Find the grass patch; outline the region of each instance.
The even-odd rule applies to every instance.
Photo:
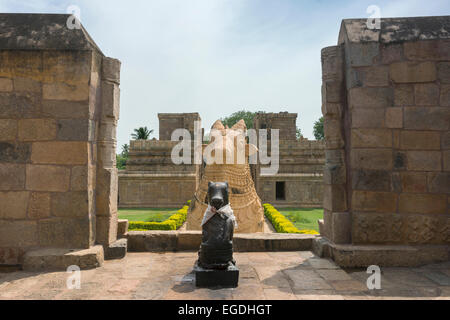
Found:
[[[176,213],[178,209],[174,208],[132,208],[130,209],[118,209],[118,215],[119,219],[127,219],[130,221],[155,222],[162,222],[169,218],[172,215]]]
[[[323,208],[278,208],[278,211],[281,213],[293,223],[296,228],[300,230],[305,229],[314,230],[318,232],[319,231],[318,226],[318,220],[323,218]]]

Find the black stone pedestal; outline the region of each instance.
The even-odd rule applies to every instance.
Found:
[[[205,269],[201,267],[196,263],[194,267],[196,287],[214,287],[218,286],[223,287],[237,287],[239,278],[239,270],[235,265],[230,266],[226,269]]]

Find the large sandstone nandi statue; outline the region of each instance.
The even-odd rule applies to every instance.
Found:
[[[263,232],[264,222],[264,214],[260,199],[257,195],[251,175],[247,157],[256,153],[258,149],[253,145],[247,144],[245,139],[246,127],[245,123],[242,119],[230,129],[223,126],[222,122],[218,120],[214,124],[211,129],[212,136],[211,141],[208,145],[203,145],[203,158],[206,162],[206,166],[198,188],[195,193],[187,217],[187,230],[201,230],[201,223],[204,213],[208,206],[207,200],[208,182],[213,181],[226,181],[229,185],[230,197],[229,199],[231,207],[236,217],[238,226],[235,232],[244,233]],[[219,161],[213,162],[210,158],[222,159],[221,165]]]

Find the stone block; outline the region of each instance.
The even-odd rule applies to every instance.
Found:
[[[450,42],[443,40],[431,40],[429,41],[421,41],[407,42],[403,43],[405,56],[408,60],[425,60],[429,61],[432,60],[450,60]]]
[[[118,85],[110,82],[102,81],[102,118],[112,118],[117,120],[119,118],[120,104],[120,90]]]
[[[95,134],[95,125],[94,121],[86,119],[62,119],[58,121],[57,140],[64,141],[93,141]]]
[[[352,210],[363,212],[373,212],[388,213],[392,213],[396,212],[397,203],[397,199],[398,195],[396,193],[386,192],[360,191],[354,190],[352,196]]]
[[[353,148],[372,148],[370,147],[379,148],[387,148],[392,147],[392,134],[391,130],[387,129],[358,129],[354,128],[356,129],[351,129],[351,140],[352,138],[351,144]]]
[[[38,228],[40,245],[49,247],[76,248],[89,248],[90,244],[90,222],[88,217],[82,218],[65,218],[56,217],[52,218],[39,220]]]
[[[87,191],[69,191],[71,192],[57,193],[53,193],[51,199],[51,208],[52,216],[57,217],[68,217],[72,218],[81,217],[89,217],[89,199]]]
[[[58,83],[43,83],[43,99],[50,100],[78,101],[87,101],[89,98],[89,88],[88,84],[81,84],[71,85],[64,83],[56,82]]]
[[[31,155],[31,143],[18,143],[0,142],[0,162],[17,163],[29,163]]]
[[[26,170],[26,189],[32,191],[64,192],[69,191],[70,177],[70,169],[66,167],[59,166],[37,165],[27,165]]]
[[[345,184],[346,182],[346,172],[345,165],[331,164],[326,164],[324,168],[323,177],[323,183],[326,184]]]
[[[442,133],[441,140],[441,145],[442,149],[447,150],[445,149],[450,149],[450,131],[448,132],[446,132]]]
[[[400,137],[400,148],[404,150],[440,150],[440,133],[433,131],[402,131]]]
[[[403,60],[403,48],[402,44],[385,44],[380,46],[381,54],[381,63],[384,64],[390,64],[394,62],[398,62]]]
[[[437,64],[437,68],[438,80],[439,80],[441,84],[450,84],[450,62],[441,62]]]
[[[414,91],[414,86],[410,84],[396,84],[394,88],[394,105],[397,106],[412,106],[415,104]]]
[[[410,130],[449,130],[450,126],[450,108],[438,107],[404,107],[404,128]]]
[[[120,74],[121,62],[120,60],[108,57],[103,57],[102,62],[102,79],[114,82],[118,84],[120,83]]]
[[[437,151],[407,151],[407,166],[408,170],[417,171],[442,171],[441,158],[441,152]]]
[[[429,172],[427,178],[429,191],[433,193],[450,193],[450,172]]]
[[[17,92],[30,92],[41,93],[42,88],[41,84],[42,83],[31,78],[14,78],[13,81],[14,86],[14,90]]]
[[[342,115],[342,111],[343,109],[342,104],[338,103],[324,103],[322,106],[322,113],[325,117],[329,118],[340,119]]]
[[[357,169],[362,169],[385,170],[392,170],[393,166],[393,153],[391,149],[352,149],[350,153],[351,163],[352,168]]]
[[[4,141],[8,141],[15,140],[17,136],[17,126],[18,128],[17,120],[11,119],[0,119],[0,131],[1,133],[0,140]]]
[[[440,94],[440,103],[439,101],[440,106],[445,107],[449,107],[450,105],[450,85],[441,85]]]
[[[447,195],[443,194],[417,193],[402,193],[399,197],[399,213],[409,213],[432,214],[447,214]]]
[[[427,62],[409,62],[398,62],[390,64],[390,76],[392,80],[396,83],[411,83],[432,82],[437,79],[437,75],[436,66],[434,62],[427,61]]]
[[[332,212],[332,235],[331,237],[333,242],[337,244],[343,244],[351,242],[351,220],[349,212]]]
[[[324,185],[323,203],[324,209],[331,211],[347,211],[347,203],[346,190],[345,185]]]
[[[88,173],[89,169],[87,169],[91,166],[86,165],[84,166],[75,166],[71,168],[71,178],[70,189],[73,191],[83,191],[88,190],[88,189],[93,187],[93,186],[89,184]],[[92,170],[90,174],[93,174]]]
[[[345,49],[346,64],[350,67],[356,67],[369,66],[373,65],[375,59],[380,53],[379,42],[368,42],[366,43],[350,43],[346,44]]]
[[[326,149],[325,152],[326,164],[329,165],[341,165],[345,163],[345,153],[343,149]]]
[[[439,86],[433,83],[426,83],[422,84],[414,84],[415,105],[422,106],[420,105],[427,106],[438,106],[439,104]]]
[[[230,287],[234,288],[238,286],[239,276],[239,270],[235,265],[230,266],[226,269],[222,270],[218,269],[205,269],[201,267],[196,264],[194,267],[195,277],[195,283],[197,287]]]
[[[385,124],[387,128],[402,128],[403,126],[403,108],[399,107],[395,107],[393,108],[387,108],[385,112]]]
[[[29,192],[23,191],[10,191],[8,192],[0,192],[0,204],[1,202],[0,211],[0,219],[15,219],[19,220],[22,219],[26,219],[27,215],[27,209],[29,198]]]
[[[393,105],[394,96],[394,92],[393,88],[376,88],[362,87],[360,88],[353,88],[349,90],[349,96],[348,96],[350,108],[384,108],[389,107]]]
[[[351,112],[352,128],[381,128],[385,126],[385,110],[380,108],[381,109],[360,108],[362,109],[353,109]]]
[[[41,219],[50,217],[51,211],[51,198],[49,193],[32,192],[31,194],[30,201],[28,209],[28,217],[31,219]]]
[[[352,176],[352,188],[355,190],[380,191],[391,191],[391,171],[377,170],[367,170],[362,169],[358,170],[354,170]]]
[[[389,85],[389,67],[387,66],[372,66],[364,69],[364,81],[363,79],[364,86],[373,87],[385,87]]]
[[[128,251],[133,252],[156,252],[175,251],[177,247],[177,231],[154,231],[150,232],[142,231],[134,231],[128,233]]]
[[[27,92],[5,93],[0,92],[0,104],[3,108],[0,108],[0,118],[37,118],[41,117],[41,98],[39,94]]]
[[[36,221],[22,221],[24,220],[12,221],[2,220],[0,224],[0,242],[3,247],[25,247],[38,246],[39,242],[37,230],[38,230]]]
[[[47,116],[56,118],[69,119],[87,119],[91,117],[89,107],[89,103],[87,102],[62,101],[58,100],[43,100],[42,103],[43,113]]]
[[[21,164],[16,164],[0,163],[0,190],[8,191],[12,191],[16,190],[17,191],[24,190],[25,186],[25,165]]]
[[[324,123],[324,132],[326,148],[329,149],[333,149],[342,148],[345,144],[344,138],[343,137],[341,125],[341,120],[325,118]]]
[[[401,172],[400,175],[401,175],[402,187],[403,192],[414,193],[423,193],[427,192],[427,174],[424,172]]]
[[[443,161],[444,171],[450,171],[450,150],[448,151],[443,151],[442,153],[443,157]]]
[[[11,79],[4,78],[0,78],[0,92],[11,92],[13,89],[13,83]]]
[[[117,236],[119,238],[125,237],[128,231],[129,223],[127,219],[118,219]]]
[[[108,246],[104,246],[104,256],[105,260],[120,259],[124,258],[126,256],[127,250],[127,240],[128,239],[124,238],[115,241]]]
[[[54,119],[22,119],[18,121],[18,139],[22,141],[33,141],[54,140],[56,137],[56,130],[57,126]]]
[[[96,216],[96,241],[101,244],[105,245],[109,245],[117,240],[117,230],[118,226],[117,221],[117,212],[109,217],[101,216]]]
[[[405,170],[407,165],[407,157],[405,152],[394,151],[393,156],[394,160],[393,166],[394,170]]]
[[[98,169],[97,174],[96,199],[97,216],[109,216],[117,212],[118,192],[118,174],[116,168],[110,169]]]
[[[42,164],[53,164],[76,165],[80,165],[87,164],[89,145],[87,142],[66,142],[55,141],[51,142],[33,142],[31,159],[33,163]]]
[[[178,241],[177,250],[183,251],[188,250],[196,251],[199,250],[202,238],[202,236],[201,231],[184,231],[178,233]]]

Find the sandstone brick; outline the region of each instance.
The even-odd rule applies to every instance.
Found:
[[[25,184],[25,165],[21,164],[16,164],[0,163],[0,190],[11,191],[18,190],[16,191],[24,190]]]
[[[43,100],[42,104],[43,112],[48,116],[56,118],[73,119],[88,119],[94,115],[90,113],[89,103],[87,102],[61,101],[57,100]]]
[[[2,221],[0,224],[0,242],[2,246],[11,247],[28,247],[40,245],[39,244],[37,233],[37,225],[36,221]]]
[[[104,81],[102,83],[102,118],[112,118],[117,119],[119,118],[120,104],[120,90],[118,85]]]
[[[395,149],[399,149],[400,147],[400,139],[401,131],[399,130],[393,130],[393,148]]]
[[[348,90],[352,88],[358,87],[362,87],[363,86],[364,78],[364,71],[359,68],[346,68],[346,89]]]
[[[364,212],[378,212],[395,213],[397,205],[397,193],[383,192],[361,191],[353,191],[352,198],[352,210]]]
[[[402,170],[406,169],[406,165],[407,159],[406,153],[397,151],[394,151],[393,156],[393,166],[394,170]]]
[[[322,106],[322,113],[325,117],[330,118],[340,119],[342,115],[342,111],[343,109],[342,104],[338,103],[324,103]]]
[[[414,86],[409,84],[398,84],[400,85],[395,85],[394,90],[394,105],[397,106],[413,106],[415,102],[414,101]]]
[[[447,132],[443,133],[442,132],[441,141],[441,145],[442,149],[450,149],[450,131]]]
[[[391,128],[402,128],[403,126],[403,109],[400,107],[397,107],[393,108],[387,108],[385,112],[385,121],[386,127]]]
[[[382,170],[367,170],[362,169],[358,170],[354,170],[352,176],[352,188],[355,190],[380,191],[391,191],[391,172]]]
[[[49,164],[82,165],[87,163],[88,159],[88,150],[89,144],[86,142],[63,142],[56,141],[52,142],[33,142],[31,159],[33,163],[42,164]]]
[[[422,105],[437,106],[439,103],[439,86],[433,83],[427,83],[425,84],[418,84],[414,85],[415,97],[415,105]]]
[[[0,78],[0,92],[11,92],[13,90],[13,86],[12,81],[11,79],[4,78]]]
[[[441,152],[437,151],[407,151],[407,166],[408,170],[419,171],[439,171],[442,169],[441,162]]]
[[[2,106],[0,109],[0,118],[41,118],[41,98],[39,94],[29,92],[25,92],[5,93],[0,92],[0,105]]]
[[[11,140],[15,140],[17,135],[17,120],[11,119],[0,119],[0,131],[1,135],[0,136],[0,140],[5,141]]]
[[[390,76],[393,81],[397,83],[410,83],[429,82],[434,82],[437,78],[436,66],[434,62],[430,62],[397,62],[390,65]]]
[[[49,84],[43,84],[43,99],[50,100],[56,100],[79,101],[84,101],[88,100],[89,96],[89,88],[88,84],[71,85],[63,83],[51,83]]]
[[[337,244],[341,244],[350,243],[351,239],[351,218],[349,212],[332,212],[332,226],[331,237],[333,242]]]
[[[331,164],[326,163],[325,168],[324,166],[323,180],[324,184],[345,184],[346,182],[346,174],[345,165]]]
[[[27,92],[31,92],[40,93],[41,91],[41,84],[40,82],[30,78],[14,78],[13,80],[14,86],[14,90],[20,92],[22,91]]]
[[[450,171],[450,150],[446,151],[444,151],[442,152],[443,156],[443,162],[444,170],[446,171]]]
[[[51,208],[52,216],[59,217],[68,217],[72,218],[81,217],[88,217],[89,204],[88,191],[78,191],[76,192],[72,191],[70,192],[60,193],[56,193],[52,194],[51,201]]]
[[[403,46],[400,44],[389,44],[385,45],[381,45],[380,50],[381,48],[381,63],[384,64],[390,64],[394,62],[402,61],[403,59]]]
[[[102,79],[112,81],[118,83],[120,83],[120,72],[121,64],[120,60],[108,57],[103,57],[102,62]]]
[[[389,107],[393,105],[393,88],[373,88],[363,87],[361,88],[353,88],[349,90],[349,106],[352,108],[382,108]]]
[[[45,246],[69,248],[90,248],[90,222],[87,217],[81,218],[61,218],[57,217],[55,218],[43,219],[39,221],[38,230],[40,246]]]
[[[450,85],[441,85],[440,95],[440,99],[439,100],[440,106],[447,107],[449,107],[450,105]]]
[[[381,87],[388,86],[389,84],[389,67],[385,66],[373,66],[364,69],[364,84],[365,86],[374,87]]]
[[[64,192],[69,190],[70,176],[70,169],[63,167],[59,166],[37,165],[27,165],[26,170],[26,186],[27,190],[34,191]]]
[[[45,82],[56,82],[55,85],[83,85],[87,87],[89,83],[93,61],[92,52],[86,51],[78,51],[74,50],[68,51],[44,50],[42,54],[42,68]]]
[[[431,40],[427,41],[406,42],[403,44],[404,48],[405,57],[410,60],[450,60],[450,42],[442,40]]]
[[[440,133],[431,131],[401,131],[401,137],[400,148],[406,150],[440,150]]]
[[[441,84],[450,84],[450,62],[441,62],[437,64],[437,70],[438,78]]]
[[[95,134],[95,128],[93,120],[83,119],[62,119],[58,121],[57,139],[61,141],[93,141]]]
[[[402,190],[403,192],[414,193],[423,193],[427,192],[427,174],[424,172],[401,172]]]
[[[109,217],[96,217],[96,241],[104,245],[108,245],[116,241],[117,237],[117,214]]]
[[[333,119],[325,118],[324,123],[324,133],[326,146],[328,149],[332,149],[341,148],[345,145],[345,142],[343,137],[341,125],[341,121],[337,119]]]
[[[442,194],[435,194],[405,193],[401,193],[399,199],[399,213],[411,213],[434,214],[447,214],[447,196]]]
[[[93,185],[89,186],[88,173],[88,166],[73,166],[71,170],[71,190],[74,191],[81,191],[88,190],[88,187],[93,187],[91,186]]]
[[[335,150],[326,149],[325,152],[326,164],[329,165],[341,165],[345,163],[345,153],[343,149],[333,149]]]
[[[29,198],[29,192],[23,191],[12,191],[10,192],[0,192],[0,204],[1,202],[0,211],[0,219],[26,219],[26,215]]]
[[[385,123],[385,109],[370,109],[364,108],[366,109],[354,109],[351,111],[352,123],[352,128],[380,128],[384,127]]]
[[[324,187],[323,204],[325,209],[332,211],[347,211],[347,201],[345,185],[325,185]]]
[[[450,108],[434,107],[432,108],[428,107],[404,107],[404,128],[414,130],[448,130],[450,127]]]
[[[118,189],[118,176],[117,169],[113,168],[114,169],[99,169],[97,172],[96,199],[97,216],[106,216],[117,215]]]
[[[32,219],[40,219],[47,218],[49,217],[51,212],[50,201],[50,194],[48,193],[34,192],[31,193],[30,201],[28,209],[28,217]]]
[[[351,164],[352,168],[357,169],[362,169],[385,170],[391,170],[393,167],[393,155],[391,149],[352,149],[350,154],[351,160]]]
[[[428,176],[428,188],[430,192],[435,193],[450,193],[450,172],[429,172],[427,178]]]
[[[19,140],[24,141],[30,141],[51,140],[55,139],[56,135],[56,124],[55,120],[51,119],[23,119],[18,121],[18,136]]]
[[[366,66],[370,66],[374,64],[374,59],[380,54],[379,42],[368,42],[366,43],[348,43],[345,47],[345,54],[346,62],[347,66],[356,67]]]
[[[352,141],[351,143],[353,148],[368,148],[372,147],[377,148],[386,148],[392,146],[392,134],[391,130],[387,129],[351,129],[351,135]]]
[[[31,150],[31,144],[27,143],[16,143],[0,142],[0,162],[22,163],[26,163],[30,162]]]

